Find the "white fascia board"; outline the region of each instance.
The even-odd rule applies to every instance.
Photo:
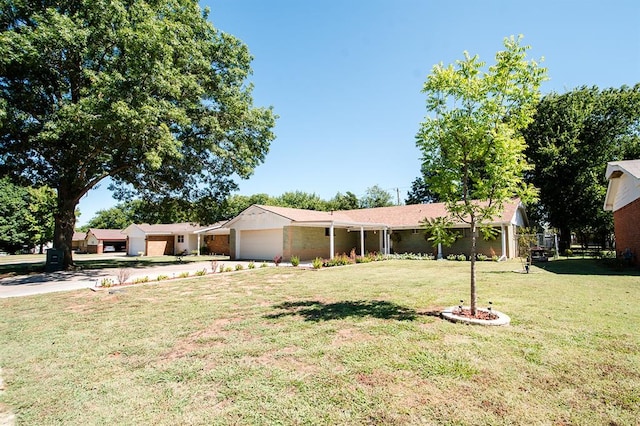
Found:
[[[385,224],[371,223],[343,222],[339,221],[294,221],[290,224],[294,226],[319,227],[328,227],[332,226],[340,228],[355,229],[359,229],[361,228],[374,230],[385,229],[389,228],[389,226]]]

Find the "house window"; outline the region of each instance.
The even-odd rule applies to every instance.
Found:
[[[420,230],[418,229],[413,229],[413,232],[411,232],[415,235],[420,233]]]
[[[177,242],[180,243],[184,243],[184,235],[178,235],[177,238]]]

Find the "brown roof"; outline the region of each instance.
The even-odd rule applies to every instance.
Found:
[[[72,241],[78,241],[85,240],[87,235],[86,232],[74,231],[72,238]]]
[[[87,232],[93,234],[98,240],[121,241],[126,241],[126,235],[122,233],[122,230],[118,229],[102,229],[92,228]]]
[[[431,219],[448,215],[444,203],[434,203],[430,204],[420,204],[384,207],[328,212],[292,208],[260,205],[255,206],[279,215],[295,222],[331,222],[357,225],[362,224],[383,224],[392,228],[404,228],[418,227],[425,218]],[[511,222],[520,204],[520,200],[516,199],[504,204],[503,213],[493,221],[497,224]]]
[[[176,224],[136,224],[136,226],[148,234],[163,234],[168,235],[184,233],[191,233],[203,227],[189,223],[178,223]]]
[[[301,209],[284,207],[260,205],[255,205],[262,209],[276,214],[296,222],[328,222],[332,221],[341,222],[354,222],[345,212],[334,212],[320,211]]]

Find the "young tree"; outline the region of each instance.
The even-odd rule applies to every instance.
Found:
[[[231,177],[247,178],[264,159],[269,149],[275,117],[270,108],[253,108],[251,95],[252,85],[244,83],[250,72],[251,57],[246,46],[232,36],[215,29],[195,0],[126,1],[122,0],[99,1],[85,0],[27,2],[6,0],[0,5],[0,171],[18,181],[30,182],[35,187],[47,185],[57,191],[54,246],[64,251],[64,267],[72,266],[71,243],[75,222],[75,209],[81,197],[106,177],[110,177],[121,196],[138,194],[147,199],[156,195],[194,201],[208,195],[220,199],[236,187]]]
[[[464,59],[446,67],[441,64],[435,65],[422,90],[427,96],[427,110],[434,115],[426,117],[416,137],[417,145],[422,151],[423,171],[431,171],[425,178],[429,186],[445,203],[451,219],[468,222],[471,232],[471,309],[473,315],[477,314],[476,274],[476,242],[478,229],[486,227],[501,211],[505,202],[516,196],[526,201],[535,197],[535,189],[523,181],[523,173],[530,168],[524,155],[525,144],[521,132],[531,122],[539,96],[539,87],[547,72],[532,60],[525,60],[528,47],[520,44],[521,37],[504,39],[505,50],[496,53],[496,63],[483,72],[485,64],[476,57],[464,52]]]

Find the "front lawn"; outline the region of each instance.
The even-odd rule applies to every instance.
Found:
[[[6,390],[0,396],[0,406],[15,412],[18,424],[244,424],[464,424],[636,424],[640,410],[640,275],[611,273],[587,260],[556,260],[546,271],[534,265],[530,274],[519,274],[520,262],[480,262],[478,280],[480,306],[489,302],[512,318],[511,326],[495,328],[448,323],[435,315],[442,308],[468,299],[469,263],[395,260],[316,270],[286,267],[268,268],[132,287],[118,293],[82,291],[0,300],[0,362]],[[580,270],[600,271],[592,275],[580,275]]]

